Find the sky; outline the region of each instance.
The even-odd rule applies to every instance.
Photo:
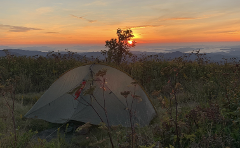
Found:
[[[227,43],[234,43],[230,46],[240,45],[240,0],[130,0],[38,0],[0,0],[0,48],[15,47],[22,47],[35,49],[39,48],[40,50],[47,49],[67,48],[78,49],[86,51],[91,50],[96,50],[100,47],[104,50],[105,41],[116,37],[116,31],[118,28],[125,29],[131,29],[135,37],[133,38],[141,50],[154,50],[148,47],[160,48],[177,44],[181,45],[185,44],[192,45],[202,45],[205,43]]]

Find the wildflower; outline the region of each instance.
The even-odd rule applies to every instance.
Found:
[[[103,86],[99,88],[104,89],[102,90],[106,91],[106,88]]]
[[[121,92],[121,96],[122,94],[126,99],[127,97],[130,93],[130,91],[123,91],[125,92]]]
[[[160,94],[161,90],[157,91],[156,90],[152,92],[153,97],[154,96],[158,96]]]
[[[107,130],[108,129],[105,123],[104,122],[100,122],[98,129],[99,128],[100,129]]]
[[[141,102],[142,100],[142,98],[140,96],[136,95],[132,95],[133,98],[137,100],[137,102]]]
[[[85,123],[84,125],[80,126],[74,131],[79,132],[81,131],[81,130],[90,128],[92,125],[91,126],[90,122]]]
[[[85,91],[84,94],[84,95],[89,94],[89,95],[93,95],[94,89],[95,91],[96,86],[90,86],[90,88]]]
[[[186,74],[184,72],[183,74],[184,78],[187,79],[188,78]]]
[[[102,76],[106,75],[107,69],[101,69],[103,70],[99,70],[96,74],[96,76],[99,76],[104,77]]]
[[[134,81],[130,83],[133,85],[135,85],[139,83],[135,81]]]
[[[156,98],[160,101],[163,100],[162,96],[161,95],[158,97]]]
[[[165,101],[166,100],[162,99],[162,104],[165,105]]]
[[[182,86],[181,85],[180,83],[176,83],[175,88],[178,89]]]

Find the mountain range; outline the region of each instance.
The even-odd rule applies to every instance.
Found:
[[[176,58],[185,56],[188,60],[194,60],[197,58],[197,54],[195,53],[185,53],[178,51],[171,52],[167,53],[149,52],[133,51],[131,52],[138,57],[142,57],[145,56],[145,57],[150,59],[151,58],[154,56],[160,58],[162,58],[166,60],[170,60]],[[16,49],[6,49],[2,50],[0,50],[0,57],[6,56],[6,52],[4,50],[7,50],[7,51],[10,55],[21,56],[41,56],[46,57],[50,52],[35,51]],[[234,57],[234,55],[223,52],[219,53],[207,53],[207,54],[203,56],[208,59],[212,62],[222,62],[225,60],[230,60],[234,58],[236,59],[234,60],[239,60],[240,58],[240,56],[236,55]],[[85,57],[89,59],[92,59],[97,58],[101,60],[105,59],[104,55],[101,54],[101,52],[83,52],[81,53],[77,53],[73,54],[73,57],[82,59],[81,58]],[[52,52],[56,54],[60,53],[62,55],[68,55],[74,52]]]

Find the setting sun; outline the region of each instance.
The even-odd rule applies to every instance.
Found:
[[[132,44],[132,41],[130,40],[129,39],[128,44]]]

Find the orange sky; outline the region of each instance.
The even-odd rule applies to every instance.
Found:
[[[110,0],[71,0],[67,1],[51,0],[42,0],[38,2],[30,0],[11,0],[7,1],[0,1],[0,45],[38,44],[104,44],[107,39],[116,38],[116,32],[117,28],[131,28],[135,36],[134,40],[140,43],[160,43],[183,42],[201,42],[234,41],[240,41],[240,0],[234,0],[174,0],[164,1],[154,0],[150,1],[136,0],[129,1],[123,0],[118,0],[114,1]]]

